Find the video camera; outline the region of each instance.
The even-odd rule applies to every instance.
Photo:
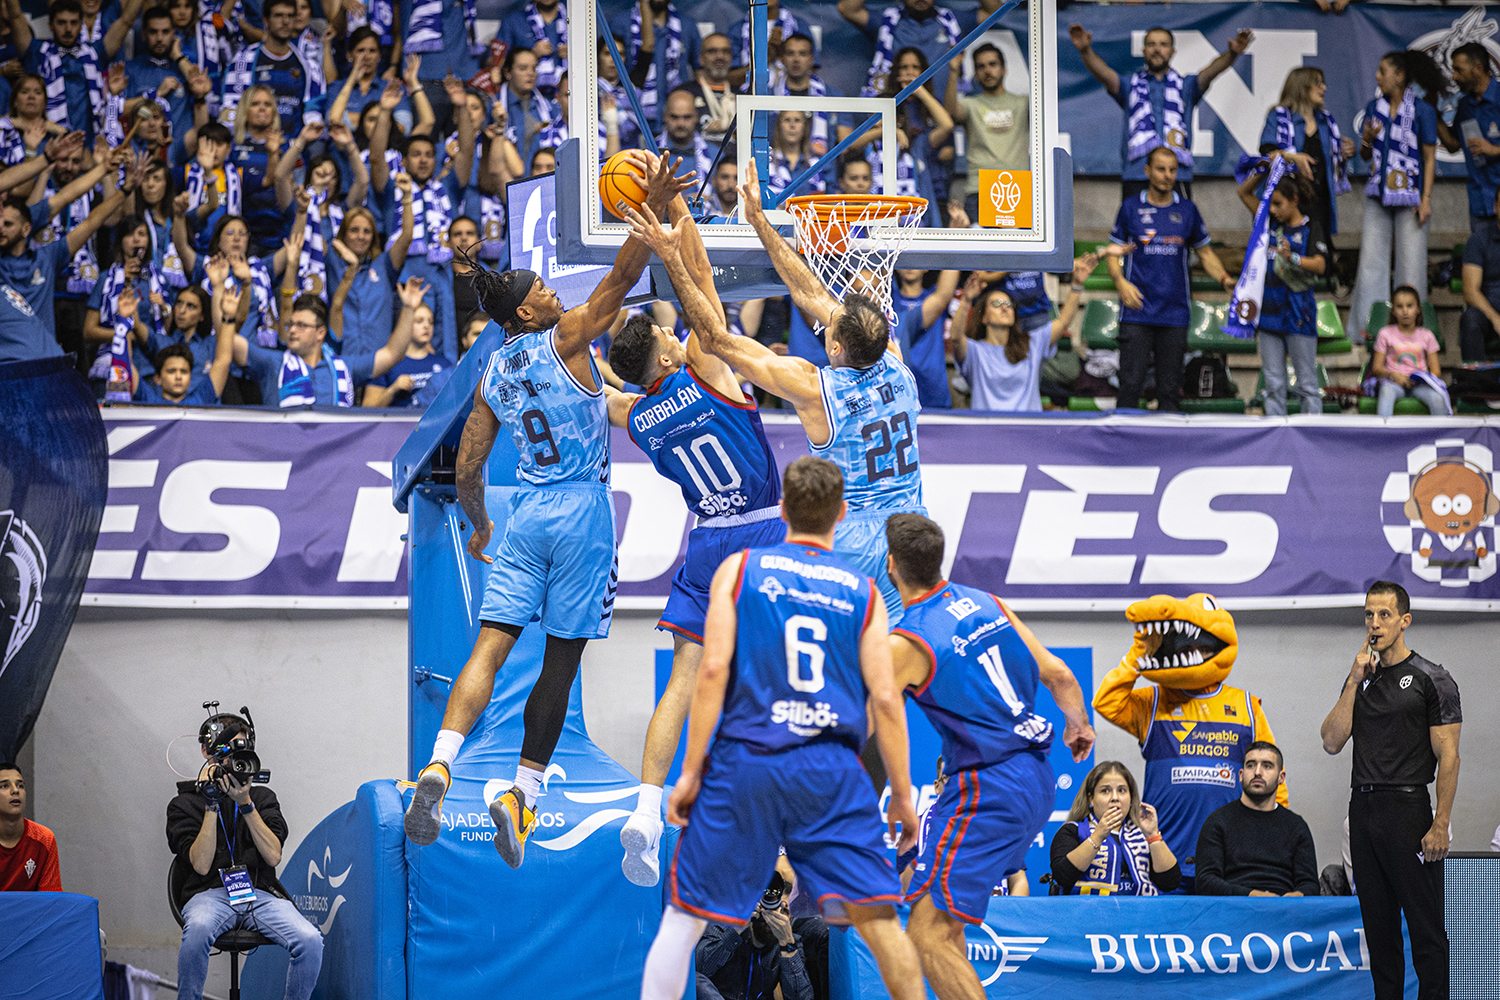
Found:
[[[217,712],[220,702],[206,700],[202,705],[209,717],[200,728],[199,741],[210,758],[203,778],[198,781],[197,790],[212,800],[219,798],[218,779],[228,777],[240,783],[269,784],[270,772],[261,768],[260,760],[255,751],[255,732],[253,720],[247,706],[241,707],[239,716]]]

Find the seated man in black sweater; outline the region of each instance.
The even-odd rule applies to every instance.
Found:
[[[1307,824],[1300,816],[1276,803],[1276,793],[1285,776],[1282,754],[1273,743],[1256,740],[1245,752],[1241,772],[1242,797],[1215,810],[1203,823],[1197,844],[1195,894],[1206,895],[1290,896],[1319,895],[1319,889],[1314,842]]]

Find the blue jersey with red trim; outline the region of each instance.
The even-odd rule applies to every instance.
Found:
[[[999,764],[1022,752],[1045,754],[1053,738],[1053,725],[1034,710],[1040,671],[1034,658],[993,595],[968,586],[944,582],[920,600],[906,608],[901,624],[893,630],[923,646],[934,667],[913,695],[942,740],[945,769],[950,772]]]
[[[754,402],[746,396],[735,401],[721,396],[684,366],[663,378],[632,405],[627,425],[629,434],[662,476],[680,485],[687,506],[703,518],[741,515],[779,504],[781,481]]]
[[[776,546],[748,549],[736,584],[737,640],[719,735],[770,753],[817,741],[836,740],[859,749],[865,742],[867,693],[860,665],[860,642],[873,606],[874,584],[829,551],[806,543],[784,542]]]

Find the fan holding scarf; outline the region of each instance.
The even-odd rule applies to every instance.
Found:
[[[640,0],[627,15],[616,19],[610,26],[615,35],[627,40],[623,55],[627,66],[635,67],[638,55],[649,50],[653,56],[643,84],[638,87],[642,109],[653,126],[660,126],[667,95],[673,90],[695,79],[694,67],[701,62],[701,39],[695,19],[683,16],[669,0]]]
[[[19,3],[12,0],[8,8],[14,46],[21,54],[26,71],[40,75],[46,84],[48,120],[83,131],[92,142],[97,121],[103,113],[105,98],[104,67],[120,49],[141,11],[144,0],[129,0],[124,5],[121,15],[96,43],[82,40],[83,12],[78,0],[54,0],[49,9],[48,21],[53,38],[44,40],[34,37],[30,24]]]
[[[502,22],[497,37],[508,46],[508,53],[520,49],[528,49],[538,60],[535,86],[547,97],[553,97],[567,67],[567,7],[558,0],[530,0],[522,8],[507,15]]]
[[[1347,329],[1360,341],[1373,303],[1389,300],[1392,286],[1411,285],[1426,300],[1428,236],[1431,216],[1431,193],[1436,171],[1437,115],[1435,103],[1447,86],[1441,70],[1428,54],[1414,50],[1389,52],[1381,59],[1375,76],[1379,95],[1364,108],[1360,155],[1370,164],[1370,179],[1366,185],[1359,271],[1351,303]]]
[[[1159,831],[1156,809],[1140,801],[1136,782],[1123,762],[1103,761],[1090,771],[1077,795],[1067,820],[1053,837],[1050,850],[1053,881],[1063,895],[1157,895],[1175,890],[1181,882],[1180,865]]]

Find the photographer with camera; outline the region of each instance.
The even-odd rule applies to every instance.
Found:
[[[769,886],[752,916],[743,928],[710,923],[695,949],[698,1000],[773,1000],[779,985],[781,1000],[814,1000],[818,995],[814,987],[814,978],[826,984],[827,926],[819,916],[792,919],[789,906],[796,889],[796,877],[786,857],[780,856]],[[814,969],[821,961],[825,968]]]
[[[300,914],[275,875],[288,831],[276,795],[267,785],[269,772],[262,771],[254,749],[254,728],[247,709],[241,708],[242,715],[212,713],[200,729],[199,740],[204,761],[197,780],[178,782],[178,793],[167,806],[167,840],[180,865],[191,866],[182,888],[183,937],[178,960],[179,999],[200,1000],[215,939],[232,928],[250,928],[287,949],[291,959],[286,985],[285,1000],[307,1000],[317,982],[324,944],[320,932]],[[211,714],[218,702],[204,703]]]

